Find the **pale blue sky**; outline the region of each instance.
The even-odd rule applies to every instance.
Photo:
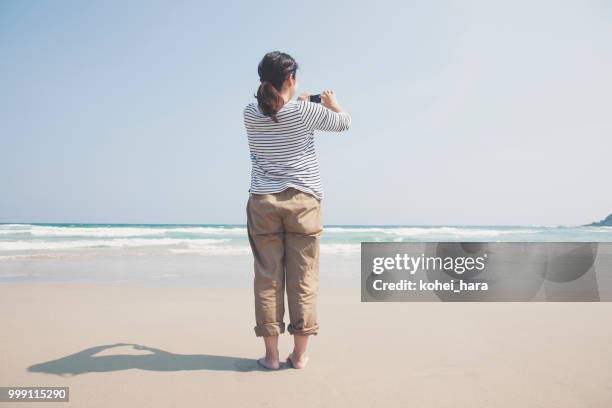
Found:
[[[333,89],[354,120],[348,133],[319,133],[316,140],[326,197],[322,205],[325,224],[580,224],[605,217],[612,209],[612,98],[612,6],[606,1],[356,2],[299,2],[75,1],[2,1],[0,12],[0,222],[233,223],[244,223],[251,167],[241,113],[258,86],[257,63],[266,52],[277,49],[291,54],[302,67],[298,73],[299,91]]]

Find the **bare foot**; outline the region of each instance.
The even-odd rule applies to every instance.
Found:
[[[305,367],[307,365],[308,361],[308,356],[303,355],[298,358],[295,357],[293,352],[287,358],[287,363],[292,367],[296,369],[301,369]]]
[[[257,360],[257,361],[259,365],[263,366],[263,367],[271,370],[275,370],[279,369],[280,365],[279,361],[278,360],[272,361],[267,359],[266,357],[263,357]]]

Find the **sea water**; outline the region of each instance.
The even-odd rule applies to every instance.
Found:
[[[252,257],[245,225],[199,224],[190,225],[162,224],[63,224],[35,223],[31,224],[0,224],[0,282],[20,280],[106,280],[115,282],[132,281],[175,281],[221,285],[239,282],[244,287],[252,283]],[[543,242],[612,242],[612,227],[564,226],[434,226],[384,225],[325,225],[321,241],[321,268],[322,282],[359,284],[360,242],[407,242],[472,241]]]

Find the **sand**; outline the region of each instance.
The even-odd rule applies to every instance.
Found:
[[[0,386],[70,386],[70,403],[48,403],[43,406],[108,407],[410,407],[612,407],[612,303],[361,303],[359,289],[322,288],[320,299],[320,334],[311,340],[310,365],[304,370],[261,371],[254,359],[262,355],[261,340],[253,335],[252,291],[244,288],[154,287],[131,285],[48,283],[0,284]],[[291,349],[291,337],[286,333],[281,339],[281,356],[285,358]],[[12,404],[24,408],[32,403]]]

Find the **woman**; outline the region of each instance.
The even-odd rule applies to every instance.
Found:
[[[265,357],[258,359],[258,363],[268,369],[279,369],[278,335],[285,332],[284,313],[284,296],[286,286],[289,315],[288,332],[294,336],[294,350],[287,358],[287,363],[294,368],[304,368],[308,361],[306,350],[309,336],[318,334],[316,303],[319,283],[319,250],[322,231],[321,204],[323,194],[314,142],[314,131],[344,131],[350,127],[351,115],[342,111],[333,91],[327,90],[321,93],[321,103],[310,102],[310,95],[305,93],[293,101],[297,87],[296,72],[299,66],[292,57],[285,53],[274,51],[265,55],[257,67],[261,83],[255,96],[258,101],[247,105],[243,111],[252,166],[248,203],[246,207],[248,236],[254,259],[255,335],[263,338],[266,351]]]

